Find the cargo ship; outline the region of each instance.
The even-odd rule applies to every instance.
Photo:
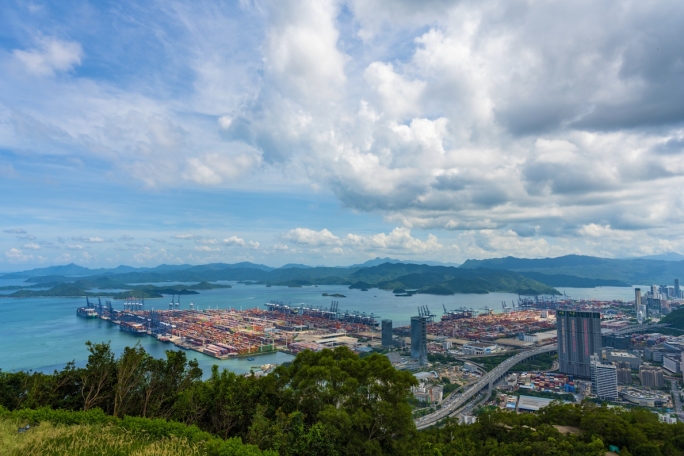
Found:
[[[464,307],[460,309],[453,310],[449,310],[443,305],[444,313],[441,318],[442,321],[447,321],[463,319],[472,318],[475,312],[474,309],[468,309]]]
[[[77,309],[77,316],[85,318],[97,318],[98,314],[95,308],[86,307],[82,307]]]
[[[96,309],[94,304],[89,301],[88,297],[86,297],[86,306],[78,308],[76,312],[77,316],[85,318],[97,318],[99,315]]]
[[[136,335],[146,335],[147,331],[144,325],[139,323],[126,322],[122,322],[119,326],[120,330],[126,332]]]

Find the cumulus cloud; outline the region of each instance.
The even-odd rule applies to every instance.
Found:
[[[22,246],[22,248],[26,249],[37,250],[41,249],[41,245],[40,245],[36,243],[27,243]]]
[[[227,245],[234,246],[244,246],[246,245],[245,240],[236,236],[231,236],[231,237],[224,239],[223,238],[223,243]]]
[[[173,239],[188,240],[193,238],[196,236],[193,234],[177,234],[171,237],[175,238]]]
[[[303,228],[296,228],[282,235],[283,239],[299,245],[312,248],[327,247],[332,247],[329,251],[336,254],[344,253],[343,246],[357,251],[361,250],[383,252],[395,252],[401,254],[415,254],[443,249],[436,236],[429,234],[425,241],[413,237],[409,229],[398,226],[389,233],[381,233],[369,236],[363,236],[350,233],[343,237],[338,237],[325,228],[319,231]]]
[[[5,256],[10,263],[23,263],[34,259],[34,256],[30,254],[25,254],[19,249],[15,248],[11,248],[5,252]]]
[[[97,159],[148,187],[225,187],[272,192],[300,185],[332,192],[347,209],[380,215],[397,230],[372,236],[336,235],[327,230],[295,229],[283,235],[281,247],[338,249],[367,248],[438,252],[446,237],[460,241],[461,254],[491,255],[493,245],[507,252],[571,252],[577,246],[593,251],[618,252],[620,237],[634,233],[656,246],[658,238],[684,249],[684,158],[684,70],[682,53],[684,4],[671,0],[660,2],[585,3],[474,1],[289,1],[242,3],[239,12],[198,2],[159,11],[178,30],[147,36],[156,49],[174,49],[162,74],[142,74],[162,84],[158,91],[120,85],[89,75],[69,76],[85,56],[77,42],[43,38],[31,49],[15,50],[9,60],[39,75],[61,74],[32,85],[21,71],[5,71],[0,99],[0,148],[37,154],[68,154]],[[173,75],[191,75],[190,82],[180,91]],[[445,230],[439,241],[426,236],[430,230]],[[611,238],[606,251],[591,242]],[[175,239],[194,239],[181,233]]]
[[[43,38],[39,40],[37,48],[29,50],[14,50],[13,54],[17,60],[21,62],[29,72],[41,76],[48,76],[60,72],[70,71],[76,66],[80,65],[83,55],[82,47],[78,42],[64,41],[54,38]]]
[[[228,238],[223,239],[223,243],[228,246],[245,247],[250,249],[257,250],[260,248],[260,243],[256,241],[246,241],[242,238],[235,236],[231,236]]]
[[[4,233],[15,234],[27,234],[27,231],[23,229],[19,228],[12,228],[10,229],[4,229],[3,231]]]
[[[123,235],[118,238],[118,241],[126,242],[133,241],[135,238],[129,235]]]
[[[84,248],[82,245],[78,244],[71,244],[66,246],[66,248],[70,250],[83,250]]]
[[[342,240],[333,234],[329,230],[325,229],[318,231],[305,228],[296,228],[283,235],[283,239],[299,244],[308,245],[342,245]]]

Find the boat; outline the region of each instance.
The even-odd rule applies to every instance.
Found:
[[[127,332],[134,335],[146,335],[147,331],[144,325],[139,323],[122,322],[119,327],[121,331]]]
[[[253,357],[251,357],[246,359],[249,361],[253,361],[256,359]]]
[[[77,309],[77,316],[85,318],[97,318],[98,316],[97,310],[93,308],[87,307],[82,307]]]

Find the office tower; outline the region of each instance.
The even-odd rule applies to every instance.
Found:
[[[418,361],[419,365],[423,366],[427,364],[427,317],[421,316],[411,317],[411,358],[412,358]]]
[[[653,284],[651,287],[651,294],[653,298],[658,298],[658,293],[659,295],[658,288],[659,290],[658,285]]]
[[[643,323],[648,317],[648,313],[647,306],[645,305],[641,305],[638,310],[637,315],[637,323],[639,324],[643,324]]]
[[[664,297],[664,298],[668,298],[669,296],[668,286],[666,285],[660,285],[659,287],[659,291],[660,295]]]
[[[618,396],[617,381],[617,369],[615,365],[601,363],[598,355],[592,355],[590,358],[590,368],[592,387],[592,393],[602,400],[617,400]]]
[[[629,362],[615,362],[612,364],[616,365],[617,373],[617,380],[618,384],[623,385],[628,385],[632,383],[632,373],[631,366]]]
[[[635,314],[637,314],[641,305],[641,289],[639,288],[635,288]]]
[[[656,388],[660,388],[664,387],[664,382],[663,371],[659,367],[647,365],[642,365],[639,369],[639,375],[642,386],[647,387]]]
[[[385,319],[381,321],[382,339],[382,347],[392,347],[392,320]]]
[[[674,297],[677,298],[681,298],[681,294],[680,290],[679,279],[675,279],[674,282]]]
[[[589,311],[577,311],[557,310],[557,332],[560,372],[585,378],[590,378],[591,374],[590,365],[590,356],[601,352],[602,344],[600,326],[600,313]]]

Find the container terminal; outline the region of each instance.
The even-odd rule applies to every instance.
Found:
[[[266,310],[255,308],[243,310],[227,309],[197,309],[192,302],[181,309],[180,297],[173,296],[166,310],[147,310],[144,299],[128,298],[123,301],[123,310],[114,309],[111,301],[98,299],[96,304],[86,297],[86,306],[77,309],[77,315],[84,318],[99,318],[119,325],[120,330],[135,335],[156,337],[159,341],[172,343],[184,349],[191,349],[221,359],[272,352],[278,350],[295,353],[305,349],[318,350],[322,348],[346,345],[359,352],[380,345],[379,316],[373,313],[344,311],[335,300],[327,307],[272,301],[265,303]],[[619,301],[575,301],[543,297],[536,300],[501,303],[500,310],[488,307],[478,310],[463,307],[450,310],[443,304],[443,314],[440,319],[425,306],[418,307],[418,315],[426,319],[426,331],[429,340],[446,340],[458,345],[470,342],[494,342],[505,345],[520,347],[529,345],[524,336],[544,333],[555,329],[555,309],[548,309],[553,301],[555,308],[594,309],[603,312],[605,329],[619,330],[629,324],[620,308],[627,304]],[[410,327],[395,327],[392,331],[395,336],[409,336]],[[436,351],[442,351],[441,347],[435,346]]]
[[[100,298],[96,304],[86,298],[86,306],[77,309],[77,315],[86,318],[99,318],[119,325],[120,330],[135,335],[156,337],[159,341],[172,343],[184,349],[191,349],[221,359],[267,353],[279,350],[295,353],[304,349],[316,349],[341,345],[356,346],[359,340],[348,335],[375,331],[377,315],[356,312],[340,311],[336,301],[328,308],[286,305],[282,303],[271,302],[266,304],[268,311],[256,308],[243,310],[227,309],[195,309],[193,303],[189,304],[190,309],[180,309],[180,301],[173,298],[168,310],[146,310],[144,299],[128,298],[123,302],[123,310],[114,309],[109,299],[103,304]]]

